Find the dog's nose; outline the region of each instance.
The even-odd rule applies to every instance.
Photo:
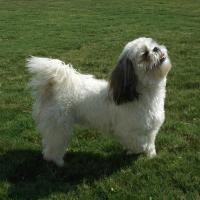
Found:
[[[153,50],[155,52],[157,52],[161,50],[157,47],[154,47]]]

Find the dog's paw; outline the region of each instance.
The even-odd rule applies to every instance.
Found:
[[[44,160],[53,162],[59,167],[63,167],[64,165],[64,160],[61,158],[55,158],[45,155],[43,156]]]
[[[154,149],[150,150],[146,153],[146,154],[148,158],[154,158],[157,154],[156,155],[156,150]]]
[[[126,153],[127,155],[131,155],[136,154],[131,150],[127,150]]]
[[[63,167],[64,165],[64,160],[62,159],[58,159],[60,160],[56,160],[54,161],[57,166],[59,167]]]

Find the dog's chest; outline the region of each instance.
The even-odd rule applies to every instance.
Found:
[[[144,96],[139,103],[140,104],[139,108],[141,112],[141,116],[144,121],[145,124],[148,129],[159,127],[161,126],[164,120],[164,104],[165,94],[165,90],[160,90],[156,92],[155,92],[145,95]]]
[[[164,100],[154,99],[153,101],[146,103],[148,102],[143,102],[141,101],[134,104],[127,105],[117,111],[115,119],[113,122],[113,125],[118,127],[117,128],[128,132],[137,131],[141,130],[144,131],[155,129],[160,127],[162,124],[164,120]]]
[[[155,106],[143,111],[145,117],[144,119],[147,129],[155,129],[156,127],[160,127],[162,124],[164,120],[164,106],[158,105]]]

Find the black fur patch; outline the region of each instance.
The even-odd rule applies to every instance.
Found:
[[[138,81],[137,76],[135,73],[134,67],[132,61],[126,56],[124,56],[124,57],[120,59],[118,63],[114,69],[111,75],[110,84],[110,89],[112,92],[114,102],[118,105],[128,102],[135,101],[133,100],[138,100],[139,96],[139,94],[136,89],[137,83]]]

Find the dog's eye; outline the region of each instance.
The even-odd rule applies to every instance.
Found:
[[[142,55],[144,59],[148,57],[149,53],[149,51],[147,49]]]

